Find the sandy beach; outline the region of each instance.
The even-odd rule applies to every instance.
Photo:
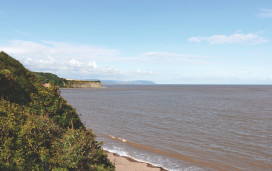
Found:
[[[107,151],[104,152],[108,155],[109,160],[115,165],[116,171],[168,171],[164,169],[163,168],[154,166],[148,163],[140,162],[138,161],[133,159],[133,158],[121,156],[115,153],[111,153]]]

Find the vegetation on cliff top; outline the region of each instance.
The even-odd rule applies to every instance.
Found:
[[[64,87],[67,83],[68,81],[66,79],[58,77],[57,75],[51,73],[35,72],[34,72],[39,80],[43,83],[41,84],[50,83],[52,85],[60,87]]]
[[[1,98],[0,103],[0,169],[7,170],[99,170],[114,170],[114,166],[110,162],[105,154],[104,154],[100,144],[95,140],[95,136],[90,129],[86,130],[75,110],[61,97],[58,89],[54,86],[47,88],[44,87],[35,74],[26,69],[22,64],[5,53],[0,51],[0,94]]]
[[[51,85],[56,86],[60,88],[69,88],[78,87],[79,85],[83,85],[87,83],[99,83],[101,85],[100,81],[95,81],[73,80],[69,80],[62,78],[61,78],[56,75],[51,73],[35,72],[34,73],[41,82],[43,84],[49,83]]]

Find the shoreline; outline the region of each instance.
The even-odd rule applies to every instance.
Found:
[[[120,154],[110,152],[104,149],[105,155],[106,153],[109,159],[114,165],[116,169],[116,171],[128,171],[132,170],[135,171],[169,171],[162,167],[156,166],[155,166],[152,164],[146,162],[142,162],[132,158],[133,157],[123,156],[118,155]]]

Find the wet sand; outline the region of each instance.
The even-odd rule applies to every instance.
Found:
[[[104,152],[108,155],[109,160],[115,165],[116,171],[168,171],[163,168],[154,166],[148,163],[141,162],[129,157],[121,156],[115,153],[111,153],[107,151]]]

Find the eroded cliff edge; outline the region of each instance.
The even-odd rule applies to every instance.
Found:
[[[68,80],[68,78],[66,83],[65,81],[64,87],[67,88],[103,88],[103,87],[100,81],[92,81],[76,80]]]

